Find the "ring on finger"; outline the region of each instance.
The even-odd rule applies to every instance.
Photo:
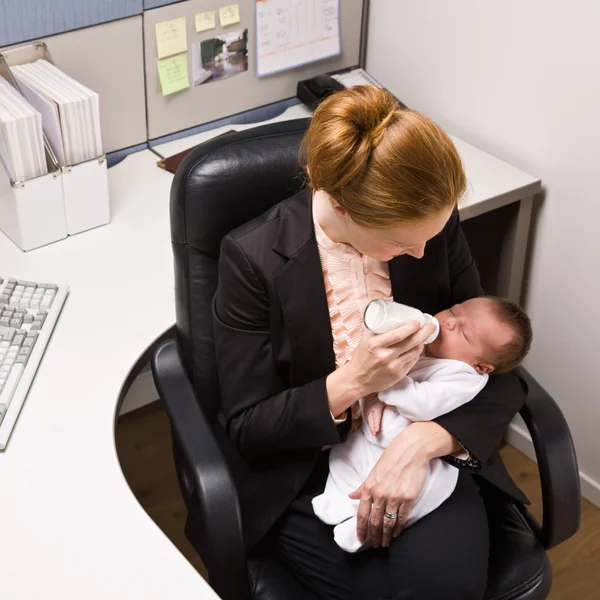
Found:
[[[385,518],[392,520],[396,520],[398,518],[398,514],[396,511],[395,513],[385,512],[384,515]]]

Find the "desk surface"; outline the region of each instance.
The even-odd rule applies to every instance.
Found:
[[[469,183],[468,194],[461,206],[461,218],[464,220],[535,194],[541,190],[540,180],[455,137],[451,136],[462,158]],[[218,135],[232,130],[239,131],[258,126],[254,124],[231,124],[155,146],[153,150],[163,157],[168,157],[206,141]],[[261,124],[308,117],[312,114],[304,105],[300,104],[289,108],[280,115]]]
[[[71,290],[6,450],[0,454],[1,571],[1,596],[12,600],[125,598],[146,600],[218,598],[138,504],[123,476],[116,453],[114,435],[115,413],[124,382],[133,366],[160,335],[174,323],[173,273],[169,231],[169,191],[172,175],[156,167],[157,156],[148,150],[132,155],[108,171],[113,223],[28,253],[23,253],[0,233],[1,276],[69,284]],[[465,218],[538,192],[540,181],[456,139],[474,190],[462,211]],[[172,153],[185,148],[185,139],[162,146]]]

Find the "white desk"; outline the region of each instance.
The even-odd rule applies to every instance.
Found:
[[[116,407],[129,372],[155,340],[174,323],[173,274],[169,229],[169,191],[172,175],[156,167],[157,156],[148,150],[130,156],[109,171],[113,223],[25,254],[0,233],[0,269],[2,276],[70,284],[70,294],[5,452],[0,454],[0,534],[1,596],[11,600],[117,600],[212,599],[216,595],[137,503],[123,476],[115,450],[114,429]],[[462,211],[467,218],[508,203],[529,198],[539,190],[540,181],[456,139],[474,190]],[[183,148],[185,139],[169,144],[169,153]],[[516,228],[515,238],[526,237],[523,224]],[[296,116],[300,107],[291,107]]]

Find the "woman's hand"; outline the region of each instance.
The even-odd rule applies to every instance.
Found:
[[[384,334],[376,335],[367,330],[354,352],[351,360],[327,377],[327,388],[330,412],[336,417],[341,414],[359,398],[387,389],[402,379],[415,364],[423,350],[423,342],[434,332],[434,327],[431,323],[421,327],[418,321],[412,321]]]
[[[434,332],[434,327],[431,323],[421,327],[418,321],[411,321],[387,333],[376,335],[367,330],[355,350],[349,365],[349,370],[365,391],[365,395],[378,392],[387,389],[402,379],[415,364],[423,350],[424,341]]]
[[[397,537],[405,526],[408,517],[423,488],[429,461],[436,457],[452,454],[459,446],[455,439],[445,429],[433,422],[421,422],[411,424],[389,445],[363,484],[348,496],[353,499],[360,499],[358,513],[357,534],[360,540],[364,541],[369,537],[374,548],[381,546],[388,547],[392,537]],[[388,519],[383,513],[398,514],[396,519]]]

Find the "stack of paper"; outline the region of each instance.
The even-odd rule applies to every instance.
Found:
[[[103,154],[100,128],[99,97],[97,93],[84,86],[64,73],[48,61],[42,59],[32,63],[14,66],[11,70],[23,94],[36,109],[42,114],[44,130],[61,166],[72,165],[99,157]]]
[[[47,173],[47,165],[45,155],[42,128],[42,117],[4,78],[0,77],[0,155],[13,181],[24,181]]]

